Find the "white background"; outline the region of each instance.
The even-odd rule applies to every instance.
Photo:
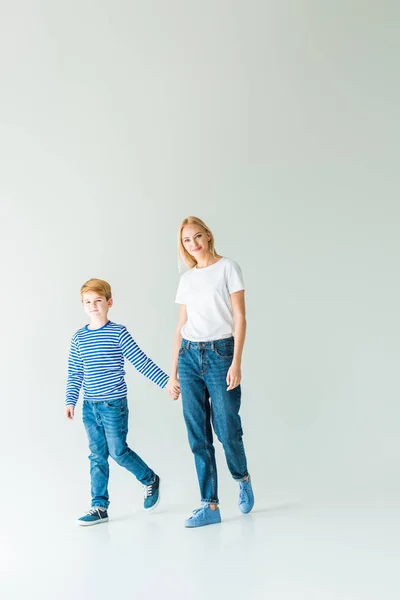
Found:
[[[395,550],[390,534],[398,525],[400,443],[399,438],[399,218],[399,8],[397,2],[227,1],[37,1],[0,2],[0,160],[2,323],[1,334],[1,516],[11,526],[24,524],[19,536],[11,529],[3,544],[3,572],[8,598],[28,596],[16,574],[37,553],[38,523],[46,530],[68,529],[90,503],[86,440],[79,413],[72,424],[62,417],[69,338],[86,321],[79,300],[79,286],[92,276],[107,279],[112,284],[115,304],[110,319],[125,324],[143,350],[168,371],[177,312],[174,300],[177,283],[176,234],[180,221],[190,213],[203,217],[215,234],[217,251],[239,262],[245,276],[248,313],[248,335],[243,363],[243,417],[244,438],[260,511],[274,505],[362,506],[394,518],[387,527],[386,563]],[[165,511],[176,514],[176,528],[198,502],[197,482],[179,405],[128,365],[131,445],[163,476]],[[141,509],[141,490],[128,473],[113,465],[110,486],[113,515]],[[236,492],[219,449],[221,510],[234,511]],[[284,598],[285,570],[273,597]],[[64,555],[57,563],[60,573],[72,568]],[[51,551],[65,547],[65,539],[53,540]],[[72,540],[69,554],[79,558],[79,546]],[[32,598],[41,591],[40,578],[31,589]],[[314,598],[297,590],[291,598]],[[347,598],[345,585],[338,597]],[[168,586],[160,598],[169,598]]]

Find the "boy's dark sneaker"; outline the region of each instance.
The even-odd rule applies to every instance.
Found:
[[[81,526],[86,526],[95,525],[95,524],[108,522],[108,514],[106,510],[101,510],[98,508],[94,507],[89,510],[86,514],[77,520],[77,524]]]
[[[144,510],[149,511],[154,510],[157,506],[160,500],[160,479],[158,475],[156,475],[156,479],[152,484],[144,486]]]

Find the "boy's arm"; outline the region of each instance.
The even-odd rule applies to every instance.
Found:
[[[68,376],[66,394],[66,406],[70,406],[74,407],[78,401],[79,395],[83,380],[83,362],[79,353],[79,349],[74,338],[71,343],[71,344],[68,362]]]
[[[127,358],[140,373],[149,379],[154,383],[163,389],[165,388],[170,377],[158,367],[140,348],[133,339],[128,331],[124,328],[120,336],[119,343],[124,357]]]

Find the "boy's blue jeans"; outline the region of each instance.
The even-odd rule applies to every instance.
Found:
[[[188,433],[189,444],[194,455],[202,502],[218,503],[218,492],[217,473],[211,423],[218,438],[223,446],[228,467],[234,479],[242,482],[248,475],[246,458],[242,438],[243,433],[239,413],[241,401],[241,386],[227,392],[226,376],[233,359],[234,343],[233,337],[211,342],[191,342],[184,339],[179,351],[178,366],[184,417]]]
[[[119,464],[131,472],[143,485],[148,485],[154,481],[156,475],[139,456],[128,447],[126,440],[128,429],[128,409],[127,398],[107,401],[84,401],[82,415],[89,442],[90,456],[89,454],[91,483],[92,507],[108,508],[109,504],[108,486],[109,470],[108,457],[110,456]]]

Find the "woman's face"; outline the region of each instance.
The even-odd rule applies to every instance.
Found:
[[[209,234],[201,227],[195,224],[188,224],[183,228],[182,233],[182,243],[187,252],[197,260],[198,255],[206,255],[209,251],[209,242],[211,238]]]

